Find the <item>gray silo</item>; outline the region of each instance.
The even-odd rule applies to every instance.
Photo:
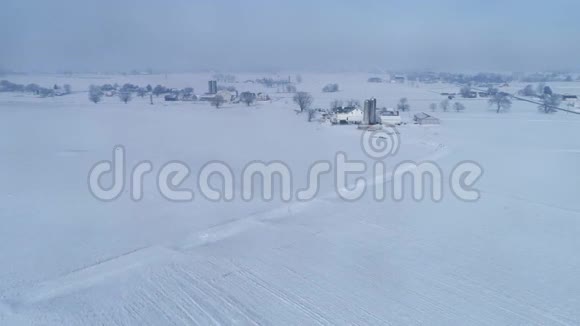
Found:
[[[363,119],[361,124],[364,125],[369,125],[370,123],[370,104],[369,100],[365,100],[364,102]]]
[[[378,121],[376,111],[376,100],[377,99],[373,98],[369,100],[369,107],[370,105],[369,112],[369,124],[373,125],[378,123]]]
[[[373,125],[378,123],[378,121],[376,111],[376,99],[372,98],[364,101],[364,106],[363,119],[362,124],[365,125]]]
[[[217,92],[217,81],[213,80],[209,80],[211,81],[208,81],[208,93],[211,94],[216,94]]]

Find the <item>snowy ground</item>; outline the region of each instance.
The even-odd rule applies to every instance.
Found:
[[[320,197],[307,203],[256,200],[215,203],[199,198],[189,203],[171,203],[162,198],[149,179],[143,202],[132,202],[126,191],[119,200],[105,204],[89,195],[87,173],[95,162],[111,158],[113,145],[124,144],[130,164],[150,159],[156,167],[173,159],[187,162],[194,172],[210,160],[225,160],[237,173],[252,160],[282,160],[292,168],[296,187],[303,186],[311,162],[332,159],[337,151],[345,151],[350,158],[366,159],[360,148],[360,132],[350,126],[329,126],[306,122],[304,115],[296,115],[288,94],[279,94],[252,84],[236,83],[238,90],[269,91],[275,100],[255,106],[227,105],[218,111],[206,104],[149,102],[138,97],[126,105],[111,97],[97,105],[88,102],[84,91],[90,83],[124,82],[194,88],[205,92],[208,75],[180,75],[72,77],[52,76],[7,76],[8,81],[45,85],[70,83],[77,94],[47,99],[0,93],[0,325],[95,325],[286,324],[491,325],[580,325],[580,203],[577,199],[580,177],[575,171],[580,165],[579,116],[562,113],[543,115],[531,104],[516,101],[509,113],[495,114],[483,100],[464,100],[466,112],[433,113],[442,119],[442,126],[426,127],[407,125],[399,128],[402,144],[398,155],[387,159],[389,168],[404,160],[435,160],[446,173],[462,160],[476,160],[486,171],[477,185],[483,196],[477,203],[462,202],[445,190],[443,202],[375,201],[369,196],[349,204],[335,195],[331,178],[324,179]],[[299,89],[313,92],[316,106],[327,108],[331,100],[376,97],[380,106],[395,106],[399,97],[408,97],[414,112],[427,110],[430,103],[442,101],[437,92],[457,90],[447,85],[366,84],[367,75],[334,75],[305,75]],[[579,93],[579,83],[552,84],[556,92]],[[319,90],[329,82],[339,82],[342,92],[323,95]],[[190,178],[185,185],[195,188],[195,178]],[[238,76],[239,81],[263,76]]]

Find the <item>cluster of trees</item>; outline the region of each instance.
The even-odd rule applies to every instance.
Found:
[[[540,82],[535,87],[530,84],[526,85],[523,89],[519,91],[519,95],[531,97],[536,97],[540,99],[540,103],[538,107],[539,111],[545,113],[551,113],[556,112],[562,101],[562,97],[554,93],[552,89],[544,83]]]
[[[504,83],[511,82],[514,78],[510,75],[504,75],[495,73],[491,73],[463,74],[456,73],[434,72],[414,72],[406,73],[407,79],[410,81],[415,81],[431,83],[439,81],[448,83],[469,84],[485,84]]]
[[[60,95],[67,95],[72,93],[72,89],[69,84],[65,84],[62,86],[56,84],[52,87],[48,88],[46,87],[42,87],[34,83],[28,84],[27,85],[21,84],[17,84],[3,79],[0,83],[0,92],[26,92],[45,97]]]
[[[522,90],[518,91],[518,94],[523,96],[536,97],[542,98],[545,95],[553,95],[553,92],[551,88],[544,83],[542,82],[536,85],[536,87],[530,84],[526,85]]]
[[[330,109],[333,111],[339,108],[346,107],[360,107],[361,105],[359,100],[353,99],[344,100],[340,100],[336,99],[338,100],[333,100],[330,104]]]
[[[126,103],[131,101],[134,95],[142,97],[149,95],[151,104],[153,104],[153,96],[157,97],[163,94],[175,93],[180,95],[185,98],[192,97],[194,96],[194,89],[190,87],[178,90],[168,88],[162,85],[158,85],[154,87],[150,85],[143,87],[131,83],[127,83],[121,86],[117,84],[91,85],[89,88],[89,100],[92,102],[97,103],[101,102],[104,95],[108,92],[111,96],[116,94],[121,102]]]
[[[323,87],[322,91],[325,92],[338,92],[339,90],[339,85],[335,83],[331,83],[333,84],[328,84]]]
[[[106,92],[110,92],[113,94],[117,94],[120,100],[125,104],[132,100],[133,96],[135,92],[138,96],[143,97],[147,94],[151,94],[153,90],[152,85],[147,85],[146,87],[142,87],[129,83],[127,83],[121,86],[117,84],[91,85],[89,87],[89,92],[88,96],[90,101],[94,103],[98,103],[102,101],[102,99]]]
[[[398,103],[397,106],[398,111],[405,112],[406,112],[410,111],[411,107],[409,103],[407,98],[401,98]]]
[[[434,112],[439,108],[444,112],[446,112],[450,110],[451,109],[455,110],[457,112],[461,112],[465,110],[466,109],[465,105],[459,102],[454,102],[456,103],[451,104],[451,100],[447,99],[444,99],[443,101],[438,104],[436,103],[431,103],[429,106],[430,110]]]
[[[562,73],[553,72],[551,73],[536,73],[525,76],[521,79],[523,82],[532,83],[559,82],[570,82],[574,81],[573,75]],[[580,81],[580,76],[575,79]]]
[[[240,101],[248,106],[255,102],[256,98],[256,94],[251,92],[249,92],[245,91],[247,92],[242,92],[240,95]]]
[[[426,71],[424,72],[390,72],[392,75],[397,74],[405,75],[409,81],[415,81],[431,83],[439,81],[441,82],[455,84],[463,84],[484,85],[509,83],[515,80],[520,80],[524,82],[532,83],[556,81],[561,82],[571,82],[575,80],[580,80],[580,76],[574,76],[570,74],[561,72],[541,73],[535,73],[522,76],[518,74],[508,74],[488,73],[482,72],[474,74],[451,73]],[[367,82],[374,82],[379,83],[384,81],[380,78],[374,77],[370,77]]]
[[[300,113],[302,113],[306,111],[307,115],[307,121],[310,122],[314,120],[316,116],[316,110],[312,108],[311,107],[314,100],[314,99],[310,93],[299,91],[300,92],[296,92],[293,98],[294,103],[296,103],[300,109]]]
[[[266,87],[272,88],[273,87],[285,86],[291,83],[289,79],[276,79],[276,80],[272,78],[263,78],[259,79],[255,80],[256,83],[264,85]]]

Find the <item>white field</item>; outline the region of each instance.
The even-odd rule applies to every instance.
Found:
[[[481,190],[481,200],[471,204],[455,198],[446,185],[442,202],[404,200],[375,202],[370,194],[355,202],[345,202],[335,193],[332,178],[324,175],[319,196],[310,203],[254,200],[213,203],[201,197],[196,185],[197,172],[207,161],[220,160],[228,163],[239,177],[244,166],[254,160],[283,161],[292,168],[295,190],[305,185],[308,168],[315,161],[332,159],[341,150],[351,159],[367,159],[360,148],[360,133],[354,126],[330,126],[306,122],[305,115],[296,115],[290,96],[252,84],[236,83],[238,90],[265,91],[274,101],[249,107],[229,104],[218,110],[203,103],[166,103],[160,98],[151,106],[148,99],[136,98],[126,105],[111,97],[96,105],[87,101],[87,85],[110,83],[162,84],[169,87],[194,87],[197,93],[206,91],[209,74],[138,76],[5,76],[11,82],[46,85],[70,83],[76,92],[69,96],[41,99],[28,95],[0,93],[0,325],[201,325],[216,324],[305,325],[376,324],[391,325],[580,325],[580,143],[580,116],[563,113],[543,115],[532,104],[515,101],[511,111],[497,115],[484,100],[462,100],[468,109],[464,112],[433,113],[442,120],[441,126],[400,126],[400,153],[385,160],[389,169],[406,160],[434,160],[446,175],[463,160],[477,161],[486,171],[475,187]],[[154,174],[146,176],[144,200],[133,203],[127,187],[119,200],[106,203],[92,198],[87,185],[88,170],[98,161],[111,159],[114,145],[126,147],[128,169],[139,161],[151,160],[156,174],[162,164],[176,159],[187,163],[193,172],[184,184],[196,193],[194,202],[176,203],[164,200],[155,187]],[[331,100],[376,97],[379,105],[393,107],[401,96],[409,98],[413,113],[427,111],[429,103],[442,101],[439,91],[457,91],[450,85],[366,84],[367,74],[304,75],[299,89],[313,93],[316,107],[327,107]],[[580,94],[580,83],[551,84],[556,91]],[[319,90],[329,82],[339,82],[342,91],[325,95]],[[237,75],[240,82],[264,75]]]

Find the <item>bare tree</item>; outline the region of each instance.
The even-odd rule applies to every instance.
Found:
[[[302,83],[302,76],[299,74],[298,73],[295,77],[296,83]]]
[[[256,98],[256,94],[251,92],[242,92],[240,95],[240,100],[248,106],[249,106],[254,102]]]
[[[311,108],[310,107],[307,111],[308,115],[308,122],[310,122],[314,120],[316,116],[316,110]]]
[[[542,82],[538,84],[536,90],[536,95],[542,97],[545,91],[546,85],[546,84]]]
[[[158,97],[160,95],[167,92],[167,90],[164,86],[160,85],[157,85],[152,91],[154,95]]]
[[[293,101],[299,106],[300,110],[300,112],[302,112],[310,107],[313,101],[313,96],[306,92],[298,92],[293,96]]]
[[[450,100],[448,99],[443,100],[440,104],[439,104],[442,110],[442,111],[447,112],[449,110],[450,104]]]
[[[99,86],[93,85],[92,84],[89,88],[89,100],[95,104],[101,101],[102,99],[103,93]]]
[[[147,91],[145,88],[141,87],[137,89],[137,94],[138,96],[143,98],[146,95]]]
[[[360,107],[361,105],[359,100],[353,99],[351,99],[346,101],[346,106],[351,107]]]
[[[459,102],[455,102],[454,105],[454,110],[455,108],[456,112],[460,112],[465,110],[465,106],[461,103]]]
[[[543,103],[538,107],[540,111],[544,112],[545,113],[552,113],[557,111],[557,106],[558,108],[561,103],[561,97],[556,95],[552,95],[546,94],[542,97],[541,103]]]
[[[530,97],[538,95],[536,93],[536,92],[531,84],[525,86],[524,89],[520,90],[518,93],[523,96],[530,96]]]
[[[433,112],[435,112],[437,109],[437,104],[435,103],[431,103],[429,106],[430,110]]]
[[[340,100],[333,100],[330,104],[331,111],[332,110],[334,110],[343,106],[343,102]]]
[[[463,98],[469,98],[471,97],[471,93],[472,91],[470,86],[464,86],[460,89],[460,93]]]
[[[489,99],[488,102],[490,106],[496,106],[497,108],[497,113],[500,113],[501,109],[506,110],[510,108],[512,104],[512,102],[508,94],[500,92],[499,92]]]
[[[123,91],[119,93],[119,98],[122,102],[126,104],[130,101],[132,100],[132,93],[128,91]]]
[[[410,105],[407,98],[401,98],[398,104],[397,105],[397,109],[402,112],[406,112],[410,110]]]
[[[220,95],[217,95],[211,99],[210,102],[211,105],[217,108],[219,108],[225,103],[225,99]]]
[[[285,90],[288,93],[296,93],[297,91],[297,90],[296,86],[289,84],[290,85],[286,85]]]
[[[149,94],[150,102],[150,104],[153,105],[153,94],[151,91]]]

